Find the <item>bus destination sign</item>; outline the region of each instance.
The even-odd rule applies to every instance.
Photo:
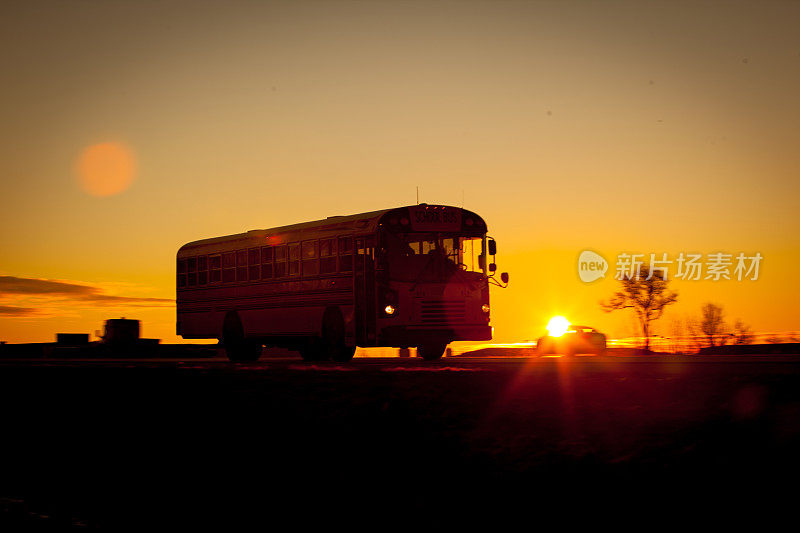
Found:
[[[409,207],[411,227],[412,231],[460,231],[461,227],[461,209],[452,207],[440,206],[417,205]]]

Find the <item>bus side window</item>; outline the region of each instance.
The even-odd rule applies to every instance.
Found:
[[[197,263],[198,273],[198,285],[206,285],[208,282],[208,257],[204,255],[197,258],[198,264]]]
[[[458,243],[457,239],[449,238],[443,238],[442,241],[442,249],[447,258],[451,260],[455,264],[460,264],[459,256]]]
[[[186,269],[186,259],[177,259],[177,278],[176,282],[178,288],[182,288],[186,287],[187,282]]]
[[[320,272],[323,274],[327,274],[336,272],[336,239],[326,239],[320,241]]]
[[[197,286],[197,257],[192,257],[187,259],[187,268],[188,272],[187,283],[188,286]]]
[[[343,237],[338,239],[339,265],[339,272],[347,272],[352,271],[353,266],[352,253],[353,250],[352,245],[352,239],[349,237]]]
[[[236,261],[237,265],[236,274],[236,281],[247,281],[247,250],[239,250],[235,253],[237,258]]]
[[[300,242],[289,245],[289,276],[300,276]]]
[[[300,243],[289,244],[289,259],[288,270],[289,276],[298,276],[300,273]]]
[[[209,257],[209,283],[217,283],[221,282],[221,267],[222,261],[220,255],[213,255]]]
[[[260,264],[261,266],[260,249],[258,248],[252,248],[248,250],[248,263],[249,279],[252,281],[260,279]]]
[[[364,270],[367,250],[366,251],[365,247],[364,239],[355,239],[355,248],[357,255],[355,261],[355,270],[360,272]]]
[[[274,274],[275,278],[284,277],[287,275],[286,263],[287,259],[287,247],[284,245],[278,246],[274,249],[275,260],[274,269]]]
[[[273,272],[273,248],[269,247],[261,247],[261,258],[262,262],[261,269],[261,279],[268,279],[272,278]]]
[[[368,236],[365,240],[366,253],[368,260],[372,261],[375,257],[374,252],[376,245],[376,240],[374,236]]]
[[[306,241],[302,242],[302,272],[303,276],[315,276],[319,274],[318,251],[318,243],[317,239],[312,241]]]
[[[226,283],[235,281],[236,277],[236,267],[235,269],[236,256],[235,252],[230,252],[223,254],[222,259],[223,264],[222,277],[222,281]]]

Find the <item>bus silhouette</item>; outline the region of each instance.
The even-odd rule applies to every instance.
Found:
[[[196,241],[183,245],[177,253],[177,334],[189,339],[218,338],[232,361],[257,361],[263,345],[298,349],[304,359],[346,361],[353,357],[356,347],[417,347],[417,354],[428,361],[440,358],[449,342],[457,340],[491,340],[489,285],[507,286],[508,274],[502,273],[502,283],[494,278],[496,246],[482,218],[472,212],[452,206],[422,204],[326,219]]]

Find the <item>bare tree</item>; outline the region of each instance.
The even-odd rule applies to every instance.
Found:
[[[684,336],[685,334],[683,321],[678,317],[673,317],[670,323],[670,330],[672,341],[672,349],[675,354],[682,353],[685,351],[684,342]]]
[[[703,305],[702,310],[700,327],[703,333],[707,337],[709,347],[725,345],[728,335],[728,329],[724,319],[724,314],[722,306],[712,303],[707,303]]]
[[[734,343],[738,345],[752,344],[754,339],[750,326],[746,324],[738,318],[734,325]]]
[[[694,352],[699,352],[703,346],[703,335],[701,331],[699,320],[696,316],[686,316],[685,320],[687,329],[690,337],[690,341]]]
[[[668,291],[668,281],[663,270],[655,268],[651,273],[647,265],[642,265],[637,273],[628,273],[619,280],[622,287],[620,291],[616,292],[608,302],[600,302],[601,307],[605,312],[609,312],[620,309],[631,308],[635,311],[645,342],[644,350],[649,353],[651,332],[651,323],[661,317],[666,307],[677,301],[677,293]]]

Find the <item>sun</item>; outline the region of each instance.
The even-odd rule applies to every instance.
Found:
[[[114,195],[124,191],[129,187],[135,176],[136,170],[135,158],[131,150],[125,144],[110,142],[90,146],[84,149],[80,155],[76,164],[76,169],[80,185],[85,191],[94,196],[104,197]]]
[[[558,337],[564,334],[567,330],[570,324],[568,320],[562,316],[556,316],[551,318],[546,328],[550,336]]]

